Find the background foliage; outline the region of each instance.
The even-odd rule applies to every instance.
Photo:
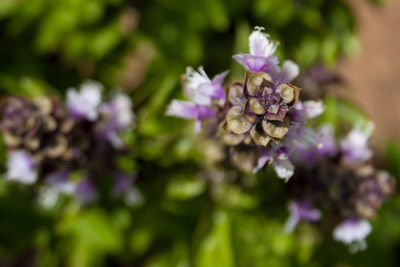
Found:
[[[203,64],[209,73],[213,74],[232,67],[231,77],[240,77],[242,69],[230,58],[234,52],[247,51],[247,37],[254,25],[264,25],[275,40],[281,41],[278,51],[279,57],[291,58],[304,68],[320,61],[332,67],[340,57],[357,53],[359,46],[354,30],[354,18],[346,2],[341,0],[234,0],[132,0],[1,0],[0,5],[0,94],[22,94],[30,97],[42,94],[63,94],[69,88],[88,78],[98,80],[111,89],[120,88],[131,95],[138,118],[136,131],[127,138],[135,154],[120,163],[126,168],[135,170],[138,175],[137,185],[146,199],[139,207],[131,208],[102,196],[97,204],[82,208],[72,199],[60,199],[53,208],[45,208],[40,204],[39,189],[7,184],[3,178],[0,182],[0,266],[113,266],[397,266],[400,262],[398,255],[400,233],[399,214],[400,200],[397,195],[384,208],[374,222],[374,232],[368,240],[369,250],[353,255],[343,246],[334,242],[308,225],[301,225],[295,235],[286,235],[280,230],[287,216],[283,184],[269,171],[245,178],[245,184],[212,182],[198,178],[207,161],[197,139],[193,137],[193,124],[164,116],[165,106],[172,97],[180,97],[180,76],[187,65],[197,66]],[[363,116],[351,107],[347,108],[330,95],[326,100],[328,110],[323,119],[337,124],[342,113],[353,114],[359,120]],[[377,160],[386,166],[395,176],[399,176],[400,145],[392,141],[386,148],[386,157]],[[5,155],[3,150],[0,157],[3,164]]]

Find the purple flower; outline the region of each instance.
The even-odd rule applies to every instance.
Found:
[[[288,149],[281,144],[277,144],[273,143],[267,148],[261,148],[261,155],[258,161],[257,166],[253,169],[253,173],[257,172],[261,169],[268,163],[273,163],[275,171],[278,177],[288,180],[292,176],[294,172],[294,166],[289,159],[289,153]]]
[[[317,131],[319,143],[320,143],[320,147],[317,150],[317,154],[320,156],[328,156],[333,157],[337,155],[338,151],[338,150],[334,134],[334,129],[332,125],[330,124],[324,124],[319,127]]]
[[[250,54],[238,54],[233,56],[234,59],[248,70],[255,73],[260,72],[269,72],[275,68],[279,63],[278,59],[273,55],[277,47],[277,44],[271,41],[268,34],[262,33],[263,27],[255,27],[255,31],[250,35],[249,40],[249,44]]]
[[[104,116],[104,120],[99,122],[99,124],[97,128],[98,136],[107,140],[116,148],[121,148],[123,145],[121,140],[118,135],[122,131],[130,127],[134,127],[134,119],[135,117],[132,111],[132,106],[130,98],[124,94],[117,94],[110,103],[105,103],[99,106],[99,112]]]
[[[288,83],[294,80],[299,74],[299,68],[297,64],[290,60],[286,60],[283,64],[282,68],[280,68],[277,64],[275,67],[271,72],[271,76],[276,84],[287,83]]]
[[[141,194],[135,186],[133,185],[134,177],[133,175],[129,175],[118,171],[114,175],[114,181],[113,196],[117,198],[118,197],[123,196],[126,204],[130,206],[133,206],[139,203],[143,200],[143,198]]]
[[[369,148],[368,143],[369,137],[371,136],[374,126],[370,121],[365,128],[366,129],[361,129],[361,127],[357,127],[352,130],[347,136],[340,141],[340,146],[343,154],[343,158],[344,162],[351,164],[359,164],[364,162],[368,160],[372,157],[372,150]]]
[[[95,121],[98,117],[98,107],[101,102],[101,91],[103,90],[103,86],[99,83],[92,81],[88,81],[81,85],[79,92],[73,88],[68,89],[67,94],[66,106],[69,111],[71,116],[75,119],[86,119],[90,121]]]
[[[185,92],[191,101],[172,100],[166,111],[166,115],[179,117],[187,119],[196,119],[196,131],[200,131],[202,120],[209,118],[214,117],[216,112],[211,106],[214,99],[218,100],[221,105],[224,103],[225,97],[225,93],[222,87],[222,83],[228,72],[227,71],[216,76],[211,81],[208,77],[201,66],[198,73],[189,67],[187,70],[184,83],[184,88]]]
[[[290,215],[284,227],[285,232],[289,233],[292,232],[297,225],[301,220],[308,221],[312,222],[320,220],[321,216],[322,216],[320,210],[317,209],[312,206],[310,202],[306,201],[292,201],[289,205],[289,209]]]
[[[86,178],[82,180],[77,184],[75,191],[76,194],[84,204],[88,204],[94,202],[98,197],[98,193],[93,183],[90,179]]]
[[[318,134],[311,128],[307,127],[302,123],[294,122],[290,127],[286,137],[283,142],[283,145],[287,148],[290,157],[290,161],[296,163],[303,163],[311,168],[313,166],[316,160],[317,156],[316,150],[318,150],[321,146]]]
[[[337,226],[335,228],[333,232],[333,238],[337,241],[343,242],[345,244],[351,244],[355,242],[364,242],[365,238],[369,235],[372,229],[371,224],[366,220],[364,219],[352,218],[347,219]]]
[[[68,180],[69,175],[70,171],[66,169],[58,171],[52,173],[46,177],[46,182],[47,184],[56,194],[61,193],[67,194],[69,195],[74,193],[76,189],[76,184],[73,182]]]
[[[209,78],[202,67],[198,67],[198,72],[194,70],[190,67],[187,67],[184,83],[184,90],[187,96],[195,103],[201,105],[211,105],[212,100],[216,99],[220,101],[225,101],[225,92],[222,86],[223,81],[229,72],[229,70],[217,75],[211,80]]]
[[[38,174],[33,158],[26,152],[22,150],[17,150],[9,153],[7,160],[7,172],[5,175],[6,179],[10,181],[15,181],[24,184],[32,184],[36,182],[38,178]]]
[[[297,102],[293,110],[290,115],[291,115],[292,120],[298,122],[305,122],[310,119],[312,119],[322,114],[325,110],[325,108],[322,101],[316,101],[311,100],[307,101],[303,101],[305,102],[299,101]]]

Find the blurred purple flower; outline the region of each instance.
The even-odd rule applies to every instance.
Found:
[[[343,242],[345,244],[351,244],[354,242],[364,242],[365,238],[369,235],[372,229],[371,225],[368,221],[364,219],[352,218],[348,218],[340,224],[336,226],[333,232],[333,238],[337,241]]]
[[[107,140],[116,148],[120,148],[124,145],[118,135],[122,131],[130,127],[134,127],[134,121],[135,117],[132,111],[132,106],[130,98],[124,94],[117,94],[112,100],[111,102],[107,103],[101,104],[99,108],[99,112],[104,116],[104,120],[99,122],[99,124],[97,128],[98,136]]]
[[[279,63],[278,59],[273,55],[278,45],[270,40],[269,39],[269,35],[262,32],[265,29],[262,27],[255,27],[255,31],[250,35],[249,40],[249,46],[250,54],[238,54],[233,56],[234,59],[248,70],[255,73],[260,72],[269,72],[275,68]]]
[[[133,206],[141,202],[143,198],[141,194],[134,185],[133,183],[135,179],[133,175],[131,175],[118,171],[113,175],[114,179],[113,196],[117,198],[122,196],[123,198],[124,196],[125,203],[130,206]]]
[[[69,111],[71,116],[75,119],[85,119],[91,121],[95,121],[98,117],[98,107],[101,102],[101,91],[103,90],[103,86],[100,83],[92,81],[87,81],[81,85],[79,91],[73,88],[68,89],[67,93],[66,106]]]
[[[273,163],[275,171],[278,177],[288,180],[292,176],[294,172],[294,166],[289,159],[289,153],[288,149],[281,144],[277,144],[273,143],[267,148],[261,148],[261,155],[258,160],[257,166],[253,169],[253,173],[257,172],[261,169],[268,163]]]
[[[305,122],[310,119],[312,119],[322,114],[325,110],[325,108],[322,101],[316,101],[310,100],[308,101],[298,101],[290,114],[292,120],[298,122]]]
[[[82,180],[76,185],[75,192],[76,194],[84,204],[88,204],[94,202],[98,197],[98,193],[93,183],[90,179],[86,178]]]
[[[12,152],[8,154],[7,163],[7,172],[5,175],[6,179],[10,181],[15,181],[24,184],[32,184],[36,182],[38,178],[38,172],[35,165],[33,158],[26,152],[22,150],[18,150]]]
[[[334,129],[332,125],[330,124],[324,124],[319,127],[317,131],[319,143],[321,144],[319,148],[317,150],[317,154],[320,156],[328,156],[332,157],[336,156],[338,152],[338,148],[336,142],[334,134]]]
[[[343,154],[343,158],[344,162],[351,164],[359,164],[364,162],[368,160],[372,157],[372,151],[368,145],[368,141],[372,133],[374,126],[370,121],[365,128],[366,129],[361,129],[361,127],[356,127],[344,138],[340,142],[340,147]]]
[[[284,227],[285,232],[289,233],[293,231],[297,225],[301,220],[312,222],[320,220],[321,216],[322,216],[320,210],[313,208],[313,207],[309,201],[292,201],[289,205],[289,209],[290,215]]]
[[[56,193],[62,193],[67,194],[69,195],[74,193],[76,189],[76,183],[73,182],[68,180],[69,175],[70,171],[66,169],[58,171],[57,171],[50,174],[46,177],[46,182],[49,187]]]

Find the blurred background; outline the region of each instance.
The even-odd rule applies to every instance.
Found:
[[[311,227],[303,224],[295,235],[286,235],[280,230],[287,216],[282,180],[267,178],[265,173],[251,178],[258,180],[257,185],[248,190],[229,184],[210,189],[207,181],[198,177],[207,161],[192,133],[193,123],[164,116],[166,106],[172,98],[182,98],[180,78],[186,67],[203,65],[211,76],[231,68],[230,78],[242,77],[243,69],[232,60],[232,54],[248,51],[248,37],[255,25],[264,26],[274,40],[279,40],[278,57],[291,59],[299,64],[302,71],[299,80],[311,88],[304,93],[311,98],[320,98],[334,104],[337,99],[349,100],[357,114],[370,118],[376,126],[372,141],[376,153],[375,162],[396,177],[400,175],[400,104],[400,95],[397,91],[397,77],[400,72],[400,1],[395,0],[115,0],[0,0],[0,92],[2,96],[17,94],[31,98],[42,95],[57,95],[62,99],[67,89],[78,85],[88,78],[104,84],[108,93],[118,90],[130,95],[137,118],[136,129],[127,140],[132,153],[122,161],[138,174],[136,183],[144,198],[143,203],[134,207],[103,197],[96,203],[83,207],[66,196],[51,207],[40,205],[40,188],[29,188],[0,181],[0,266],[180,266],[398,266],[400,262],[400,199],[397,194],[383,207],[374,223],[374,231],[368,241],[369,249],[352,255],[346,247],[331,240]],[[5,148],[2,144],[0,157],[1,169],[5,171]]]

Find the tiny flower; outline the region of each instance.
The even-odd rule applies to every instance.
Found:
[[[299,68],[297,64],[290,60],[286,60],[283,64],[283,65],[279,73],[279,79],[281,83],[294,81],[293,80],[299,75]],[[277,77],[276,80],[278,79]]]
[[[83,204],[88,204],[94,202],[98,197],[98,193],[93,183],[90,179],[86,178],[85,178],[78,183],[75,190],[76,195],[79,197]]]
[[[368,141],[372,133],[374,127],[372,123],[369,123],[366,128],[367,129],[362,129],[359,127],[354,128],[345,138],[341,140],[340,145],[343,154],[343,158],[344,162],[351,164],[357,164],[362,163],[368,160],[372,157],[372,151],[368,145]]]
[[[99,111],[103,118],[103,120],[100,120],[97,126],[97,130],[99,137],[106,139],[116,148],[121,148],[123,145],[121,140],[118,135],[122,131],[130,127],[134,127],[134,114],[132,111],[132,106],[130,98],[124,94],[117,94],[110,103],[105,103],[99,106]]]
[[[307,201],[292,201],[289,205],[289,209],[290,215],[284,227],[285,232],[289,233],[293,231],[297,225],[301,220],[312,222],[320,220],[321,216],[322,216],[320,210],[317,209],[312,207],[311,203]]]
[[[142,195],[139,191],[133,184],[134,180],[134,176],[133,175],[129,175],[121,172],[116,172],[114,175],[114,181],[113,196],[117,198],[118,197],[123,196],[124,199],[126,204],[130,206],[134,206],[138,204],[143,200],[143,196]]]
[[[322,114],[325,110],[325,108],[323,102],[319,100],[317,101],[310,100],[308,101],[303,101],[305,102],[298,101],[290,115],[293,121],[302,122],[304,122],[310,119],[317,117]]]
[[[332,125],[328,124],[323,124],[325,125],[320,126],[317,131],[319,142],[321,144],[319,148],[317,150],[317,154],[321,156],[325,155],[328,156],[332,157],[338,154],[338,150],[336,142],[334,135],[334,129]]]
[[[322,146],[321,141],[318,134],[316,133],[314,129],[307,127],[302,123],[294,122],[290,127],[288,133],[283,142],[283,145],[288,148],[291,161],[295,163],[302,163],[309,167],[313,167],[318,157],[317,150]]]
[[[198,133],[201,129],[201,124],[203,120],[214,117],[216,113],[215,109],[212,108],[212,104],[213,100],[218,100],[218,104],[223,104],[225,100],[225,91],[223,90],[222,83],[228,73],[228,71],[215,76],[212,81],[209,79],[203,68],[200,67],[198,72],[193,70],[192,68],[188,68],[184,79],[184,89],[186,94],[190,99],[190,101],[172,100],[165,113],[170,116],[174,116],[187,119],[196,119],[196,130]]]
[[[74,193],[76,188],[76,184],[73,182],[68,180],[68,175],[69,177],[70,171],[65,169],[63,170],[57,171],[50,174],[46,177],[46,183],[54,192],[58,194],[61,193],[69,195]]]
[[[198,72],[189,67],[188,66],[184,80],[184,90],[188,97],[195,103],[201,105],[211,105],[213,99],[222,100],[222,102],[225,98],[225,92],[223,89],[222,84],[224,79],[228,75],[229,71],[226,71],[222,73],[217,75],[211,81],[202,67],[199,67]]]
[[[261,169],[268,163],[273,163],[275,171],[278,177],[287,180],[294,174],[294,166],[289,159],[289,153],[288,149],[280,144],[272,144],[267,148],[262,148],[261,155],[258,160],[257,166],[253,169],[253,173],[257,172]]]
[[[75,119],[85,119],[91,121],[95,121],[98,116],[98,107],[101,102],[101,92],[103,87],[100,83],[89,81],[81,85],[79,92],[75,88],[70,88],[67,92],[67,96],[66,105],[71,115]]]
[[[269,41],[269,36],[261,31],[265,28],[260,27],[256,27],[252,34],[251,34],[249,38],[249,42],[250,54],[238,54],[233,56],[234,59],[248,70],[252,72],[267,72],[272,70],[275,66],[279,64],[278,59],[273,55],[278,45],[270,40]]]
[[[178,100],[172,100],[170,104],[167,109],[166,114],[170,116],[174,116],[189,119],[196,119],[196,130],[198,133],[201,129],[201,123],[203,119],[211,118],[215,116],[215,110],[208,106],[202,105],[198,105],[191,102]]]
[[[349,218],[337,226],[335,228],[333,232],[333,238],[337,241],[343,242],[345,244],[349,245],[355,242],[364,242],[365,238],[369,235],[372,229],[371,225],[367,220],[363,219],[353,218]]]
[[[36,182],[38,177],[37,168],[36,170],[35,164],[32,157],[26,152],[22,150],[12,151],[8,156],[7,163],[7,172],[5,175],[6,179],[24,184],[32,184]]]

